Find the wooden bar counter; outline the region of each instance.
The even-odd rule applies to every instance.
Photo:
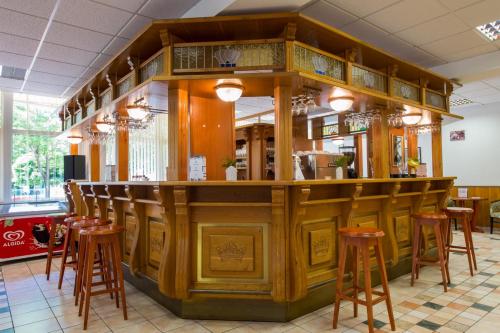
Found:
[[[123,243],[123,257],[127,280],[181,317],[203,319],[287,321],[333,302],[337,270],[337,229],[346,226],[376,226],[384,230],[384,252],[390,280],[411,271],[412,222],[410,216],[414,212],[423,210],[434,211],[443,207],[453,185],[453,177],[433,178],[370,179],[299,181],[247,181],[227,182],[217,181],[195,182],[180,181],[160,182],[71,182],[69,187],[77,210],[83,214],[111,219],[115,223],[126,227]],[[424,242],[426,250],[434,247],[434,240],[426,235]]]

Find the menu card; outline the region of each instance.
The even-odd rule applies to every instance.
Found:
[[[189,179],[192,181],[202,181],[206,180],[206,157],[201,155],[197,155],[190,158],[189,165]]]
[[[458,197],[463,198],[467,198],[468,196],[468,189],[465,187],[460,187],[462,188],[458,188]]]

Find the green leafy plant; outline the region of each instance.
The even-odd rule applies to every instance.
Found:
[[[343,167],[347,166],[347,163],[349,159],[349,157],[344,155],[339,157],[334,161],[335,167]]]
[[[222,166],[225,168],[227,168],[231,166],[234,167],[236,167],[236,160],[230,158],[226,158],[223,162]]]

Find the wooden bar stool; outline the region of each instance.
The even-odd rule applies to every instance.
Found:
[[[340,302],[343,299],[353,302],[354,308],[354,317],[358,316],[358,304],[365,305],[367,309],[368,324],[370,333],[374,332],[373,319],[373,305],[385,300],[389,318],[391,330],[395,330],[395,323],[392,309],[392,305],[388,286],[388,282],[384,259],[383,255],[381,239],[384,235],[383,231],[375,228],[363,227],[358,228],[342,228],[338,230],[340,240],[339,249],[339,258],[338,275],[336,289],[336,295],[333,319],[333,328],[336,330],[339,316]],[[369,246],[374,247],[376,257],[380,273],[383,292],[372,290],[371,282],[370,259]],[[343,278],[345,271],[346,257],[348,245],[352,247],[353,257],[352,261],[353,279],[353,287],[343,290]],[[362,256],[365,287],[361,289],[358,284],[359,266],[359,260]],[[358,292],[364,291],[366,296],[366,300],[362,300],[358,299]],[[353,291],[353,296],[346,295],[349,291]],[[374,300],[372,295],[380,296]]]
[[[84,310],[84,331],[87,327],[90,304],[90,297],[97,295],[111,293],[115,294],[116,305],[118,309],[120,304],[119,300],[121,297],[122,308],[124,320],[128,320],[127,313],[124,282],[121,264],[121,258],[120,235],[125,229],[121,226],[113,224],[94,228],[82,229],[79,234],[86,237],[86,242],[84,254],[84,259],[81,290],[81,296],[79,306],[79,315],[82,315],[82,310]],[[93,282],[94,272],[94,259],[98,252],[100,246],[103,254],[103,260],[106,266],[110,268],[110,274],[106,276],[106,281],[98,282]],[[104,289],[92,290],[92,288],[101,285],[106,287]]]
[[[461,224],[465,242],[465,246],[458,246],[452,244],[451,229],[450,222],[448,225],[446,236],[446,242],[447,258],[449,261],[449,252],[465,253],[467,254],[470,272],[471,276],[475,275],[474,274],[474,269],[477,270],[477,266],[472,237],[471,222],[474,210],[470,208],[460,207],[447,207],[444,211],[450,220],[453,219]]]
[[[69,218],[68,221],[70,221],[68,225],[69,227],[68,231],[66,235],[64,244],[63,251],[60,268],[59,280],[58,285],[58,289],[61,289],[65,270],[66,266],[71,266],[75,271],[77,268],[77,255],[76,246],[73,244],[79,239],[74,239],[73,230],[79,230],[82,228],[86,228],[105,225],[111,223],[110,221],[98,219],[99,218],[79,217]],[[71,261],[68,261],[68,254],[70,251],[76,255],[72,256]]]
[[[444,291],[447,292],[447,286],[451,281],[448,266],[445,244],[445,230],[448,230],[446,225],[448,218],[446,214],[440,212],[436,213],[430,212],[420,212],[422,213],[413,214],[414,221],[413,244],[412,263],[411,286],[413,286],[415,278],[418,279],[418,277],[420,266],[427,265],[431,265],[440,266],[442,276]],[[423,259],[421,256],[421,239],[422,227],[424,225],[432,227],[434,231],[437,245],[438,259],[436,260]]]
[[[57,257],[54,254],[54,246],[56,241],[58,237],[57,232],[58,227],[65,226],[66,230],[62,230],[66,235],[68,228],[68,223],[66,220],[77,215],[74,213],[67,213],[65,214],[52,214],[48,216],[50,218],[49,241],[48,240],[47,255],[46,268],[45,272],[48,280],[50,279],[50,276],[52,260]],[[57,255],[58,258],[62,255]],[[73,255],[73,253],[70,254]]]

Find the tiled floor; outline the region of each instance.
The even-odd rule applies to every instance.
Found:
[[[479,273],[470,278],[466,257],[459,254],[452,254],[450,266],[453,284],[448,293],[444,293],[440,283],[441,275],[436,267],[423,268],[419,279],[414,287],[410,287],[409,276],[404,276],[390,282],[395,317],[398,332],[495,332],[500,322],[500,235],[474,234]],[[57,290],[57,261],[50,279],[47,283],[44,273],[45,259],[0,266],[0,332],[36,333],[51,332],[79,332],[82,327],[82,321],[73,305],[72,286],[72,271],[66,275],[62,290]],[[178,318],[128,284],[127,294],[129,321],[124,321],[121,313],[107,295],[93,299],[88,332],[138,332],[142,333],[157,332],[212,332],[216,333],[227,332],[236,333],[259,332],[274,333],[331,332],[332,306],[327,307],[287,323],[276,323],[188,320]],[[360,318],[352,318],[352,307],[345,302],[341,311],[338,332],[367,332],[365,307],[360,307]],[[383,331],[389,331],[385,303],[375,306],[376,327]],[[463,237],[457,234],[458,241]]]

